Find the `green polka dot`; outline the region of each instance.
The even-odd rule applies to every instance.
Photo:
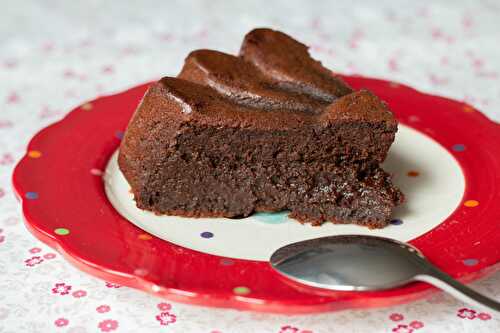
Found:
[[[241,286],[237,286],[239,287],[235,287],[233,290],[234,293],[240,295],[246,295],[250,293],[251,292],[249,288],[247,287]]]
[[[71,232],[68,229],[64,228],[58,228],[53,231],[58,235],[67,235]]]

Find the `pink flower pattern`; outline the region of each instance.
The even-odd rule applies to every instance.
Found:
[[[61,112],[57,110],[53,110],[46,106],[44,106],[41,111],[40,110],[39,116],[41,119],[52,118],[50,117],[56,116],[61,113]]]
[[[30,253],[35,254],[41,252],[41,249],[37,247],[33,247],[35,248],[31,248],[29,251]]]
[[[106,305],[101,305],[97,307],[96,310],[99,313],[106,313],[110,311],[111,310],[110,306]]]
[[[98,324],[98,328],[103,332],[110,332],[116,330],[118,327],[119,326],[118,321],[109,319],[102,321]]]
[[[486,313],[481,313],[477,315],[477,319],[478,317],[479,319],[484,321],[489,320],[492,318],[490,314]]]
[[[66,283],[56,283],[54,287],[52,289],[52,293],[61,295],[61,296],[69,294],[70,291],[72,287],[69,285],[64,284]]]
[[[9,153],[4,153],[2,157],[0,159],[0,165],[9,165],[14,163],[14,159],[12,155]]]
[[[111,74],[115,71],[114,70],[113,66],[109,65],[107,65],[102,68],[102,73],[107,74]]]
[[[72,296],[76,298],[81,298],[86,296],[87,294],[87,292],[83,290],[77,290],[72,293]]]
[[[117,284],[109,282],[107,282],[105,283],[106,287],[111,288],[121,288],[121,286]]]
[[[475,310],[467,308],[462,308],[457,311],[457,315],[459,318],[471,320],[478,319],[484,321],[490,320],[492,318],[490,314],[482,312],[478,314]]]
[[[57,256],[53,253],[46,253],[48,254],[44,254],[43,257],[43,258],[48,260],[53,259]]]
[[[159,321],[161,325],[167,325],[175,323],[177,319],[175,315],[167,311],[163,312],[160,313],[160,314],[156,316],[156,320],[158,320]]]
[[[11,92],[8,96],[6,102],[8,104],[15,104],[19,102],[20,100],[20,99],[19,95],[15,92]]]
[[[54,321],[55,326],[59,327],[63,327],[68,325],[69,323],[69,321],[65,318],[58,318],[58,319]]]
[[[458,310],[457,316],[461,318],[466,319],[472,320],[472,319],[476,318],[476,311],[471,309],[463,308],[462,308]]]
[[[395,321],[400,321],[404,319],[404,316],[402,314],[396,313],[394,313],[389,316],[390,320]]]
[[[409,326],[414,329],[419,329],[425,326],[424,325],[422,322],[418,321],[414,321],[410,322]]]
[[[413,331],[413,329],[408,326],[403,324],[399,324],[399,325],[392,329],[392,332],[397,333],[412,333]]]
[[[298,333],[299,331],[299,329],[290,325],[285,325],[287,326],[282,326],[279,332],[280,333]]]
[[[157,305],[157,308],[161,311],[167,311],[171,309],[172,308],[170,304],[168,303],[162,302]]]
[[[44,261],[40,256],[34,256],[30,258],[25,260],[25,265],[31,267],[32,267],[41,263]]]

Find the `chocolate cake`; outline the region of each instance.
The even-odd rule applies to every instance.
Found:
[[[138,207],[159,214],[199,217],[245,217],[255,212],[271,212],[289,210],[292,218],[317,225],[327,221],[338,223],[355,223],[377,229],[387,225],[393,208],[403,201],[403,195],[392,185],[390,177],[379,165],[385,158],[397,130],[397,123],[384,102],[366,90],[355,91],[341,79],[310,57],[306,46],[283,33],[267,29],[256,29],[245,35],[239,57],[212,50],[197,50],[189,54],[178,77],[166,77],[151,85],[131,120],[120,148],[119,166],[130,185]]]

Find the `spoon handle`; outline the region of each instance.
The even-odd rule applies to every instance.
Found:
[[[500,312],[500,303],[477,292],[454,279],[450,276],[435,267],[433,267],[424,274],[419,275],[415,277],[415,280],[426,282],[450,294],[456,298],[462,301],[479,307],[484,308],[498,312]]]

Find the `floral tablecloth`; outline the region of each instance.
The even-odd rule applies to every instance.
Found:
[[[111,93],[167,74],[176,75],[188,51],[197,48],[212,48],[235,53],[245,32],[255,27],[268,26],[283,30],[310,44],[313,55],[337,71],[386,78],[408,84],[422,90],[466,101],[496,120],[500,120],[500,5],[497,0],[469,1],[267,1],[240,2],[232,1],[52,1],[8,1],[0,1],[0,197],[0,332],[183,332],[227,333],[232,332],[308,333],[335,332],[393,332],[397,333],[456,332],[500,332],[500,316],[463,304],[443,294],[437,294],[426,300],[391,308],[366,311],[351,311],[303,316],[284,316],[205,308],[164,301],[135,290],[102,281],[78,271],[53,250],[38,241],[23,226],[18,204],[11,188],[10,179],[15,162],[24,154],[27,142],[36,131],[59,119],[73,107],[99,95]],[[500,274],[496,274],[473,284],[475,288],[500,300]]]

